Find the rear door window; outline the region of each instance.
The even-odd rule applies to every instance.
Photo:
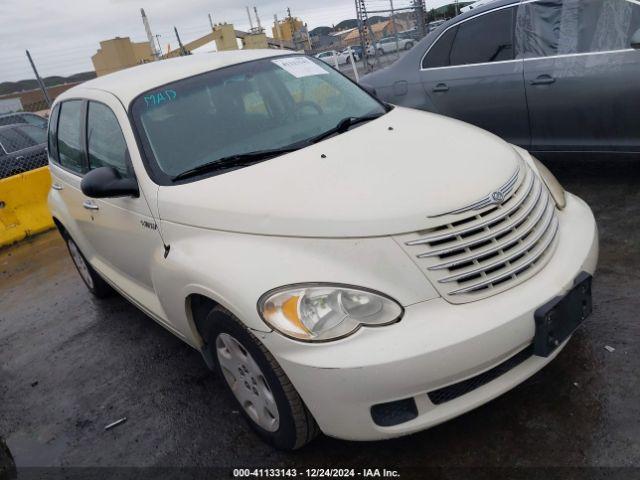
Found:
[[[445,32],[436,42],[431,48],[423,60],[422,67],[426,69],[429,68],[445,67],[451,65],[450,60],[451,49],[457,32],[457,27],[452,27]]]
[[[58,154],[59,161],[62,166],[76,173],[81,173],[85,171],[84,160],[84,152],[82,146],[82,132],[83,102],[80,100],[70,100],[62,103],[60,109],[60,115],[58,123],[58,134],[57,138]]]
[[[514,59],[514,17],[515,7],[503,9],[476,17],[460,24],[451,50],[450,61],[452,66],[506,61]]]

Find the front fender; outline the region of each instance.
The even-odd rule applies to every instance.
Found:
[[[193,294],[206,296],[226,308],[252,330],[266,332],[271,331],[257,313],[257,301],[264,292],[283,285],[311,282],[331,282],[366,287],[387,294],[405,306],[439,297],[436,292],[422,273],[390,237],[335,239],[297,238],[242,234],[210,230],[164,222],[163,231],[171,247],[169,255],[155,266],[152,274],[157,293],[170,323],[196,346],[202,344],[188,309],[186,299]]]

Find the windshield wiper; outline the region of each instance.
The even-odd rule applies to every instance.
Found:
[[[306,146],[317,143],[335,134],[343,133],[347,131],[352,127],[358,124],[377,119],[385,114],[383,112],[359,117],[347,117],[343,119],[333,128],[321,134],[311,138],[286,147],[279,148],[232,155],[215,160],[193,168],[172,177],[174,182],[206,173],[210,172],[230,169],[248,166],[271,158],[298,150]]]
[[[383,112],[374,114],[357,117],[347,117],[341,120],[336,126],[331,129],[308,140],[308,142],[312,144],[317,143],[333,135],[344,133],[354,126],[358,124],[374,120],[385,114]]]
[[[304,145],[296,145],[282,148],[258,151],[251,152],[240,154],[236,154],[221,158],[198,166],[172,177],[173,182],[211,172],[249,166],[274,157],[295,151],[300,149]]]

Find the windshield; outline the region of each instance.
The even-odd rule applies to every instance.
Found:
[[[183,172],[232,156],[299,145],[305,146],[304,142],[332,129],[344,118],[381,115],[386,111],[383,105],[323,62],[307,57],[299,55],[264,59],[240,64],[178,81],[141,95],[133,103],[132,112],[134,121],[141,136],[152,172],[167,181]]]

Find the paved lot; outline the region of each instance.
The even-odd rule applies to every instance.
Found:
[[[601,229],[601,265],[594,285],[595,313],[554,362],[520,387],[483,407],[429,431],[393,441],[370,443],[350,443],[322,437],[310,446],[293,454],[274,451],[260,442],[239,417],[220,380],[207,371],[199,355],[118,296],[102,302],[90,299],[56,233],[47,233],[17,247],[0,251],[0,436],[4,436],[18,466],[34,465],[99,466],[271,466],[275,465],[344,466],[640,466],[640,296],[640,163],[636,160],[583,160],[575,158],[547,162],[568,189],[585,198],[593,207]],[[128,422],[106,433],[103,426],[126,415]],[[616,348],[607,352],[605,344]]]

